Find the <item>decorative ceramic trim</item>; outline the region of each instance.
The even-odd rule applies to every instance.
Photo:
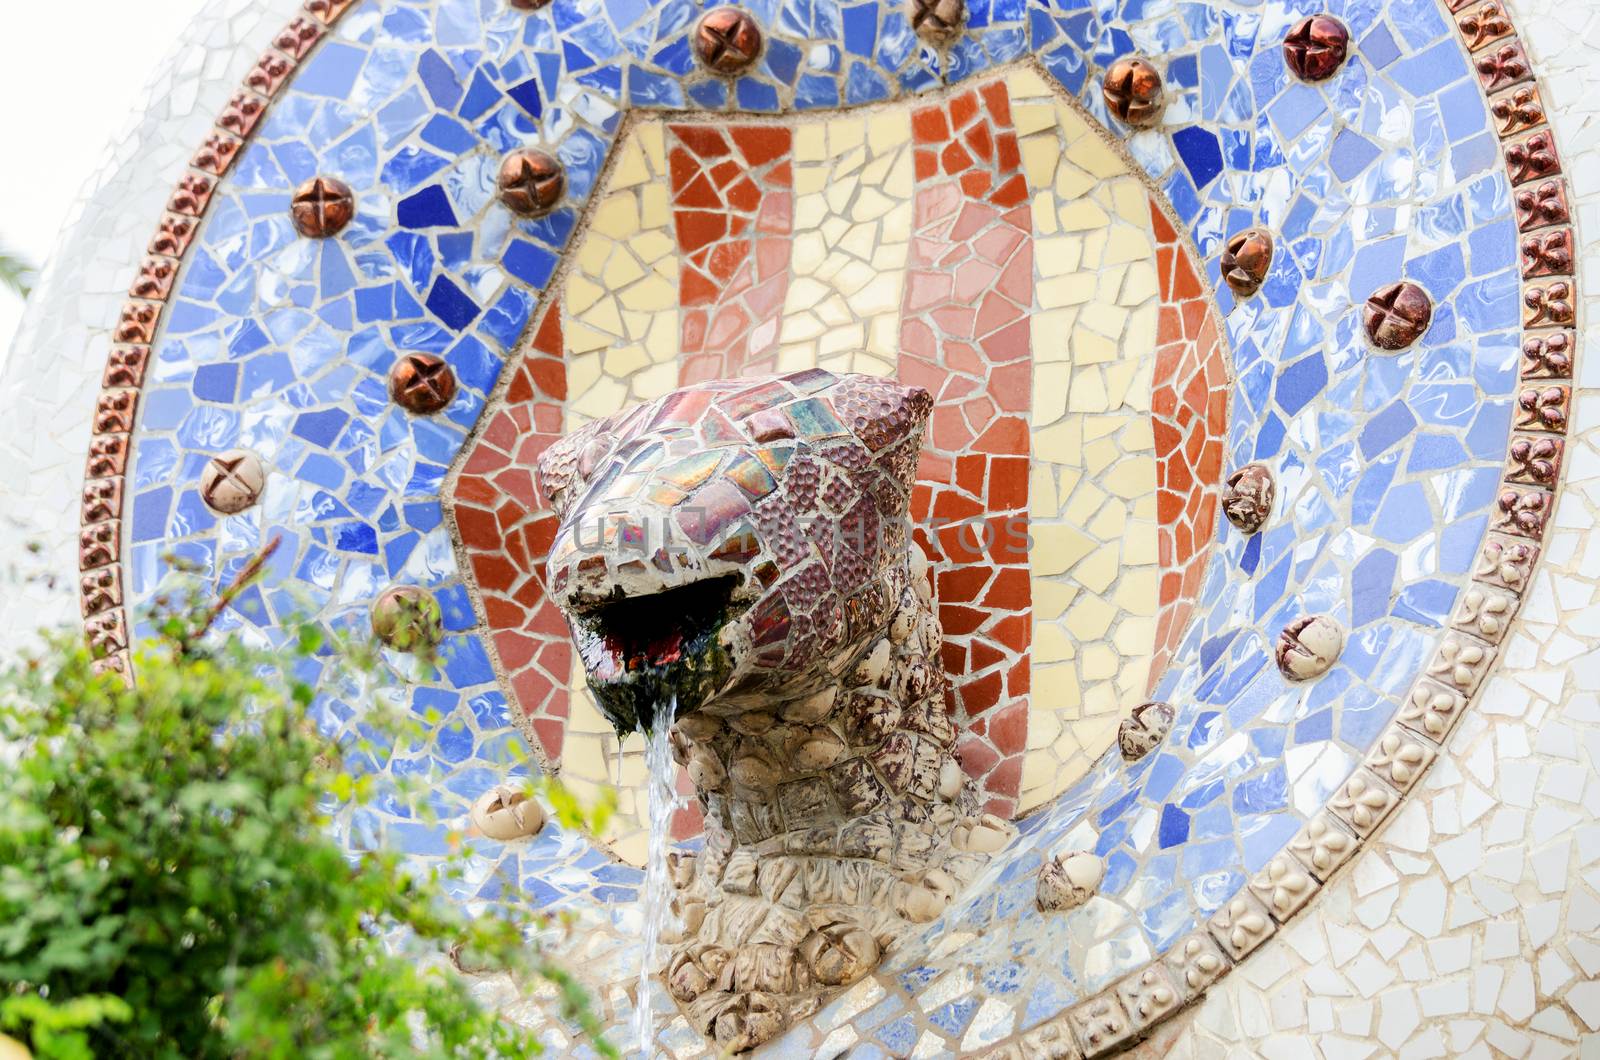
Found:
[[[1532,69],[1511,20],[1491,4],[1504,29],[1485,29],[1478,0],[1439,0],[1455,18],[1496,126],[1518,217],[1524,310],[1519,391],[1496,519],[1480,550],[1479,560],[1435,654],[1366,758],[1320,813],[1209,922],[1211,938],[1203,931],[1181,939],[1171,950],[1054,1019],[1020,1032],[984,1054],[992,1060],[1020,1060],[1037,1055],[1028,1041],[1044,1027],[1060,1024],[1089,1060],[1128,1048],[1150,1033],[1161,1020],[1203,997],[1207,989],[1297,915],[1378,831],[1429,768],[1463,714],[1474,702],[1529,588],[1562,475],[1560,458],[1569,424],[1575,365],[1576,239],[1568,204],[1571,198]],[[1136,1029],[1130,1027],[1125,1007],[1130,985],[1164,966],[1176,975],[1181,1000]],[[1531,458],[1519,458],[1517,442],[1526,439],[1532,446],[1543,440],[1550,468],[1534,470]]]
[[[573,706],[566,687],[546,675],[571,671],[565,619],[543,624],[538,614],[552,605],[542,587],[544,556],[519,544],[554,532],[550,508],[534,506],[532,491],[496,483],[508,460],[528,467],[557,436],[548,425],[568,397],[563,329],[583,325],[564,310],[570,262],[580,253],[606,193],[599,190],[579,208],[567,248],[532,315],[527,339],[510,358],[440,486],[440,500],[452,532],[458,569],[483,620],[483,644],[531,757],[542,771],[560,770]],[[1205,281],[1204,259],[1162,190],[1118,139],[1033,56],[1025,56],[972,80],[929,88],[902,100],[819,112],[823,119],[884,113],[912,101],[912,143],[925,152],[935,144],[917,140],[917,113],[936,118],[941,126],[969,99],[997,93],[1010,104],[1011,78],[1032,73],[1051,102],[1074,112],[1119,159],[1148,195],[1156,252],[1176,259],[1158,275],[1157,339],[1149,358],[1157,365],[1152,390],[1157,404],[1165,392],[1173,407],[1147,416],[1158,432],[1167,427],[1177,440],[1156,450],[1160,478],[1191,482],[1178,496],[1186,511],[1157,523],[1158,549],[1176,557],[1160,564],[1158,579],[1176,576],[1176,586],[1158,588],[1149,689],[1161,680],[1198,605],[1198,587],[1216,551],[1213,533],[1234,396],[1225,323]],[[760,243],[788,243],[799,233],[755,230],[766,198],[794,199],[793,176],[771,187],[765,173],[794,166],[793,145],[775,146],[765,137],[793,138],[805,115],[677,113],[659,117],[632,109],[623,113],[614,143],[631,144],[641,124],[664,126],[669,150],[684,163],[670,176],[676,223],[684,227],[705,210],[677,202],[682,188],[705,178],[730,145],[761,135],[762,165],[749,170],[762,198],[737,209],[752,227],[728,240],[745,244],[753,261]],[[996,723],[1002,711],[1031,715],[1037,692],[1010,693],[991,670],[970,681],[965,669],[952,672],[960,718],[989,717],[987,736],[963,730],[963,753],[991,813],[1020,817],[1040,807],[1019,786],[1028,728]],[[679,384],[777,371],[776,337],[760,350],[748,350],[750,335],[782,319],[782,299],[750,314],[734,337],[710,344],[705,336],[724,296],[743,307],[749,284],[707,280],[716,289],[680,303]],[[918,478],[911,518],[942,577],[979,567],[1017,574],[1017,566],[957,546],[964,522],[953,522],[942,532],[928,530],[928,515],[949,500],[968,502],[971,496],[953,473]],[[957,612],[1023,616],[1010,643],[989,630],[947,635],[949,645],[980,644],[1030,660],[1032,579],[1024,576],[1022,597],[1002,593],[999,580],[984,593],[942,596],[938,604]],[[1030,459],[1033,443],[970,453],[939,422],[931,423],[924,449],[952,463],[980,457],[994,463],[979,478],[992,483],[1011,470],[1002,465]],[[917,365],[920,386],[937,393],[928,376],[951,371],[944,363],[902,350],[901,357]],[[996,405],[994,424],[1022,417],[1017,409],[1003,410],[993,379],[967,398],[981,397]],[[698,835],[700,812],[692,807],[681,814],[677,841]],[[624,147],[614,147],[594,184],[605,190]],[[1026,499],[1013,510],[986,510],[987,518],[1028,520]],[[1185,454],[1190,421],[1201,425],[1199,456]],[[1224,412],[1208,419],[1207,405],[1219,389]],[[906,273],[940,271],[932,262],[907,264]],[[788,281],[782,272],[756,281],[755,288]],[[523,611],[516,619],[495,621],[494,614],[514,607]],[[902,318],[934,316],[934,307],[922,306]],[[997,372],[1007,365],[980,352],[977,356]],[[958,431],[980,436],[992,425],[957,427]],[[1182,333],[1185,316],[1195,320],[1199,335]]]
[[[1131,1043],[1192,1001],[1299,912],[1320,885],[1337,874],[1426,770],[1481,686],[1527,590],[1560,478],[1560,447],[1568,426],[1574,364],[1576,287],[1571,197],[1534,75],[1514,27],[1487,30],[1468,16],[1472,0],[1440,0],[1454,16],[1495,119],[1519,220],[1523,287],[1523,389],[1512,441],[1555,442],[1552,471],[1542,475],[1517,457],[1503,474],[1498,517],[1487,536],[1469,589],[1435,655],[1366,761],[1308,827],[1201,930],[1180,940],[1169,951],[1043,1025],[1019,1033],[988,1055],[1023,1056],[1021,1041],[1060,1021],[1086,1056],[1101,1056]],[[303,16],[293,20],[253,68],[178,182],[116,325],[95,412],[82,499],[80,599],[86,628],[99,668],[132,679],[121,575],[123,498],[131,435],[154,341],[171,291],[213,192],[289,77],[355,0],[307,0]],[[1484,626],[1489,601],[1499,626]],[[1148,1017],[1129,1016],[1139,1004],[1148,1004]],[[1467,606],[1472,593],[1481,592],[1481,603]],[[1167,1000],[1161,989],[1175,989],[1176,1001]]]
[[[292,74],[326,36],[356,0],[306,0],[301,14],[284,27],[248,73],[174,188],[115,327],[92,426],[93,433],[82,492],[80,550],[80,604],[90,648],[98,672],[120,674],[130,685],[133,679],[127,616],[123,605],[121,566],[125,481],[138,402],[168,299],[218,184]]]

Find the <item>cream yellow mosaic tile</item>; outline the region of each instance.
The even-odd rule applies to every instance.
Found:
[[[1032,194],[1038,301],[1030,322],[1034,364],[1032,421],[1034,465],[1030,485],[1031,572],[1034,606],[1032,705],[1019,804],[1023,812],[1041,805],[1078,779],[1111,742],[1122,713],[1141,695],[1154,651],[1158,586],[1157,461],[1149,415],[1159,298],[1154,237],[1144,185],[1079,114],[1058,101],[1034,72],[1021,70],[1007,79],[1023,163]]]
[[[666,129],[659,122],[636,125],[623,146],[605,193],[596,206],[564,286],[561,305],[567,360],[569,399],[566,406],[566,430],[571,430],[633,402],[659,397],[677,385],[679,276],[677,246],[673,233],[665,148]]]
[[[1121,714],[1142,689],[1153,652],[1157,595],[1156,459],[1148,412],[1159,294],[1146,190],[1121,159],[1076,111],[1058,102],[1036,75],[1023,69],[1007,78],[1024,168],[1032,190],[1038,301],[1031,323],[1034,358],[1034,467],[1031,491],[1035,687],[1052,691],[1035,697],[1020,801],[1024,810],[1040,805],[1076,780],[1109,743]],[[887,375],[895,373],[915,189],[909,115],[892,111],[803,124],[794,130],[794,208],[790,274],[778,335],[778,367],[784,371],[813,367]],[[664,125],[649,122],[633,130],[576,255],[562,296],[569,383],[568,430],[635,401],[661,396],[677,385],[679,344],[677,249],[667,188]],[[628,861],[643,856],[644,836],[628,778],[642,773],[642,742],[619,743],[575,673],[564,774],[581,794],[617,784],[623,797],[608,839]]]
[[[659,123],[640,123],[622,146],[603,198],[597,203],[565,283],[561,302],[569,388],[565,428],[568,432],[629,404],[659,397],[678,386],[679,326],[679,260],[669,193],[665,127]],[[570,683],[570,712],[561,768],[563,779],[582,800],[594,800],[604,786],[618,789],[618,811],[603,838],[624,861],[642,866],[646,855],[647,834],[635,795],[643,789],[644,765],[642,736],[619,740],[591,697],[581,667],[575,663]]]
[[[601,837],[622,860],[634,865],[644,866],[648,851],[648,831],[642,799],[646,774],[644,737],[635,731],[622,741],[601,713],[587,685],[581,663],[575,660],[570,681],[570,711],[561,767],[561,779],[585,804],[592,804],[606,787],[616,789],[618,809]]]
[[[794,157],[795,201],[790,276],[779,339],[779,366],[783,371],[815,367],[887,376],[895,373],[906,260],[912,228],[914,177],[908,113],[896,111],[865,117],[833,120],[802,127],[796,131]]]

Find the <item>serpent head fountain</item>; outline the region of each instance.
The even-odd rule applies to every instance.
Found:
[[[671,744],[705,811],[706,839],[699,853],[675,855],[671,875],[682,930],[663,971],[667,989],[698,1029],[733,1051],[753,1048],[817,1007],[825,993],[866,976],[897,940],[936,918],[1011,833],[1007,824],[983,812],[952,751],[957,735],[948,707],[926,561],[908,534],[908,504],[931,400],[925,391],[872,377],[809,370],[768,379],[713,382],[692,386],[589,424],[553,445],[539,461],[540,488],[561,517],[548,568],[550,590],[570,622],[590,686],[619,733],[654,726],[660,705],[677,700]]]

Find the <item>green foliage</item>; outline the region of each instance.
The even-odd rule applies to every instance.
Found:
[[[0,1029],[31,1028],[34,1044],[40,1056],[72,1060],[91,1060],[94,1055],[87,1030],[106,1023],[128,1021],[133,1013],[120,998],[105,996],[82,996],[57,1004],[36,995],[23,995],[0,1000]]]
[[[538,790],[550,805],[557,823],[567,830],[587,831],[591,834],[602,834],[618,808],[615,789],[603,788],[595,805],[585,808],[572,792],[559,782],[551,778],[542,778],[538,785]]]
[[[406,872],[395,854],[379,850],[354,860],[327,834],[331,798],[363,800],[368,784],[342,767],[340,754],[306,719],[313,690],[292,677],[295,663],[313,655],[361,667],[360,652],[337,651],[312,630],[273,656],[204,634],[221,610],[192,604],[159,620],[164,640],[137,655],[138,688],[95,674],[88,656],[68,637],[53,641],[49,652],[0,677],[0,759],[16,758],[0,794],[0,1024],[46,1058],[307,1058],[527,1056],[539,1050],[527,1034],[476,1004],[441,954],[453,944],[522,982],[538,977],[555,985],[566,1013],[610,1056],[582,990],[529,940],[543,924],[510,911],[467,919],[444,895],[445,875],[461,869],[459,860],[424,877]],[[563,819],[586,825],[585,814],[562,792]]]
[[[0,286],[11,291],[20,297],[27,298],[31,293],[31,286],[34,273],[33,267],[19,256],[0,245]]]

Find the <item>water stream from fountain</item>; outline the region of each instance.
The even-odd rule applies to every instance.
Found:
[[[648,791],[649,841],[645,880],[640,902],[643,919],[643,940],[637,999],[633,1020],[634,1036],[643,1057],[654,1056],[654,1013],[652,1003],[652,979],[659,965],[659,945],[662,928],[671,914],[669,907],[671,896],[667,860],[671,839],[671,818],[682,802],[676,791],[676,766],[671,755],[670,732],[678,708],[675,695],[669,704],[657,704],[652,729],[647,735],[646,758],[646,784]]]

